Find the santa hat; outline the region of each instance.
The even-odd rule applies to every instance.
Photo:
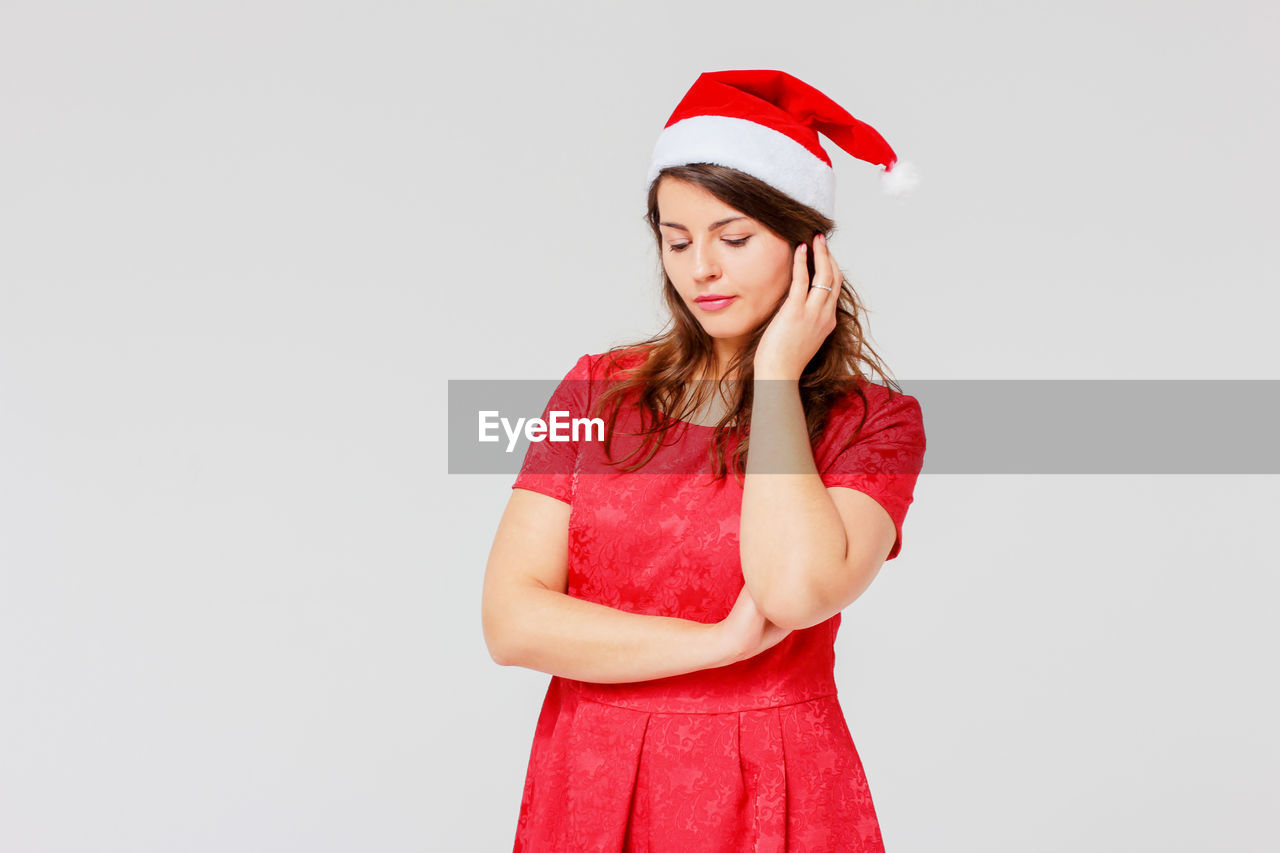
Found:
[[[919,178],[913,166],[899,159],[877,130],[857,119],[817,89],[784,72],[773,70],[735,70],[702,73],[678,104],[658,138],[646,179],[646,191],[663,168],[694,163],[709,163],[734,168],[759,179],[830,218],[834,215],[835,177],[831,159],[819,143],[818,131],[855,158],[882,166],[882,188],[887,194],[901,197],[916,187]]]

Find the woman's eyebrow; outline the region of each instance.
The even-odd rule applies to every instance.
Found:
[[[731,222],[741,219],[748,218],[744,216],[736,216],[721,220],[711,224],[708,228],[708,231],[713,231]],[[690,230],[682,224],[671,222],[661,222],[660,225],[674,228],[688,232]]]

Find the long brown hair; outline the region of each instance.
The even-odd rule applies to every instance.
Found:
[[[686,306],[661,263],[663,240],[659,226],[658,187],[665,178],[679,180],[702,187],[722,202],[756,220],[789,243],[793,252],[801,242],[808,244],[807,261],[811,278],[815,271],[811,239],[819,232],[828,237],[835,231],[834,221],[740,170],[700,163],[662,169],[650,186],[645,217],[657,245],[664,298],[672,318],[670,327],[643,341],[612,347],[605,355],[608,376],[615,376],[615,367],[648,348],[647,360],[616,372],[619,377],[600,398],[599,410],[610,408],[605,448],[612,461],[612,434],[626,397],[636,395],[631,404],[638,408],[645,442],[637,449],[645,458],[622,469],[635,472],[656,454],[666,430],[676,428],[688,411],[697,411],[711,393],[710,382],[695,382],[702,388],[690,397],[686,389],[700,375],[711,375],[717,364],[713,340]],[[902,392],[864,336],[862,317],[867,310],[842,272],[836,326],[806,366],[799,383],[811,443],[820,439],[833,403],[851,391],[862,399],[863,416],[851,441],[856,440],[867,417],[867,397],[860,386],[873,369],[892,389]],[[743,477],[749,440],[754,352],[766,327],[786,299],[785,292],[767,319],[750,333],[746,346],[735,356],[713,390],[720,391],[727,376],[739,377],[725,417],[716,425],[710,453],[716,479],[722,478],[731,467],[737,477]],[[731,456],[727,456],[731,433],[738,438]]]

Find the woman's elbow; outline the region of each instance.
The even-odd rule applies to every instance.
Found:
[[[509,616],[510,610],[501,606],[501,602],[486,598],[482,603],[481,613],[482,631],[487,650],[492,660],[500,666],[511,666],[516,664],[517,656],[513,647],[513,625]]]
[[[779,590],[757,606],[762,615],[772,623],[787,630],[802,630],[828,620],[839,609],[833,610],[819,595],[802,590]]]

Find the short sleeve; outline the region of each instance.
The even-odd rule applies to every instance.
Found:
[[[896,540],[886,560],[894,559],[901,550],[903,525],[923,463],[926,446],[921,407],[915,397],[894,392],[891,399],[885,386],[869,385],[865,387],[869,414],[859,437],[851,446],[845,447],[861,420],[863,409],[861,399],[855,394],[851,405],[834,408],[826,431],[820,440],[816,461],[824,486],[852,488],[870,495],[887,511],[895,526]]]
[[[511,488],[521,488],[541,493],[571,504],[574,491],[575,473],[581,441],[562,441],[540,440],[530,442],[520,471]],[[568,372],[553,392],[541,416],[544,422],[551,423],[551,413],[555,411],[570,412],[569,418],[587,417],[591,356],[585,353]]]

